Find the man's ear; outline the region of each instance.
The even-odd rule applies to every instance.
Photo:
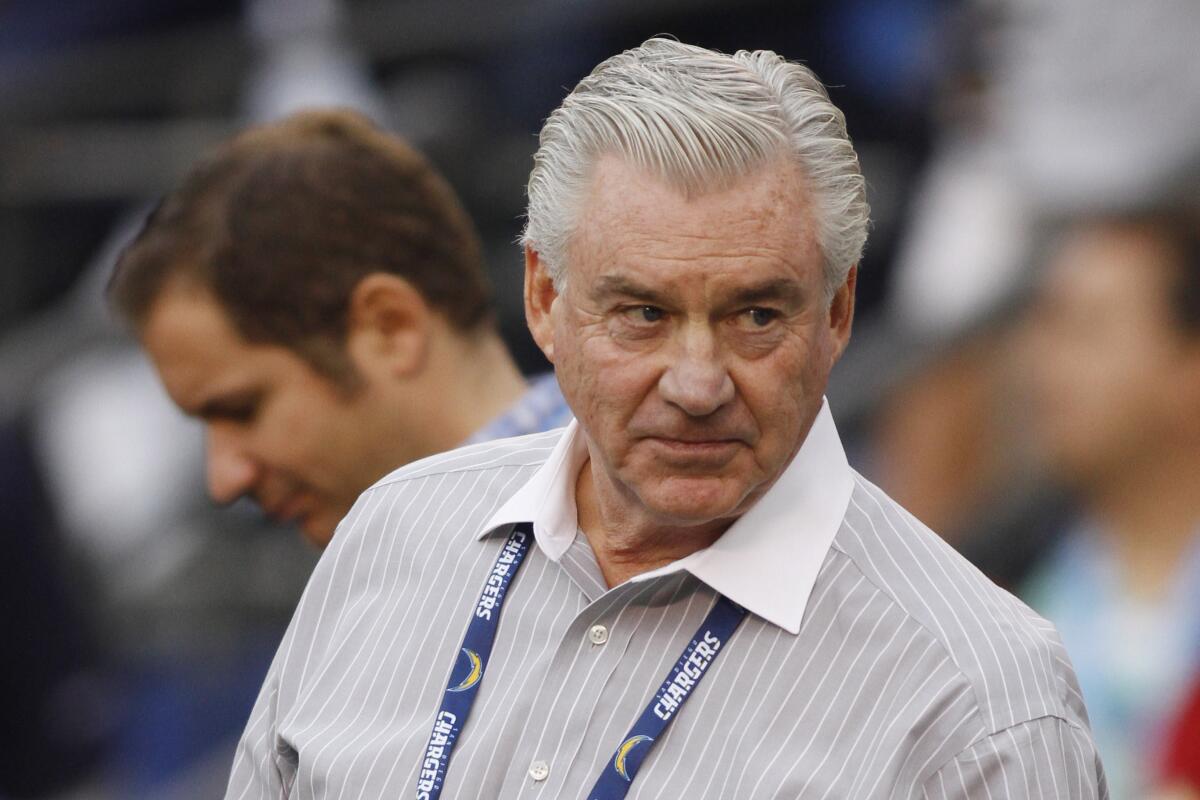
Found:
[[[525,270],[524,299],[527,324],[534,339],[549,362],[554,363],[554,326],[551,314],[552,306],[558,295],[546,265],[537,251],[527,245],[525,249]]]
[[[830,367],[838,360],[848,344],[850,337],[854,318],[857,272],[858,266],[854,265],[848,272],[845,282],[836,290],[831,302],[829,310],[829,322],[834,345]]]
[[[366,275],[352,290],[349,302],[347,333],[347,350],[359,368],[370,371],[381,370],[392,377],[406,377],[420,370],[425,362],[431,333],[433,311],[421,293],[407,280],[394,274],[377,272]]]
[[[1200,406],[1200,337],[1194,333],[1187,333],[1187,339],[1182,345],[1179,359],[1173,370],[1170,380],[1174,390],[1169,393],[1178,399],[1172,405],[1171,411],[1180,430],[1189,430],[1194,436],[1200,436],[1200,419],[1195,412]]]

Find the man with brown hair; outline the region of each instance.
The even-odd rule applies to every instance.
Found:
[[[224,504],[249,494],[276,520],[296,522],[314,544],[327,545],[336,525],[362,491],[398,466],[468,441],[538,431],[564,424],[570,417],[552,376],[527,386],[496,330],[476,232],[449,186],[415,150],[350,111],[305,112],[238,135],[200,163],[151,215],[142,231],[120,258],[107,291],[115,307],[134,327],[175,404],[207,425],[207,482],[213,499]]]
[[[1077,512],[1025,585],[1022,597],[1057,626],[1073,658],[1099,748],[1103,750],[1115,798],[1151,796],[1170,720],[1184,705],[1190,683],[1200,677],[1200,257],[1200,234],[1194,210],[1169,208],[1067,219],[1052,248],[1029,320],[1028,354],[1033,442],[1049,474],[1072,493]]]

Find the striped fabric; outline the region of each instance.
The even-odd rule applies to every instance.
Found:
[[[1053,627],[990,582],[869,482],[856,475],[847,511],[818,572],[797,635],[750,613],[639,771],[629,798],[1092,798],[1108,796],[1071,666]],[[463,448],[404,468],[362,495],[325,553],[286,634],[239,747],[226,798],[413,798],[424,746],[480,588],[510,528],[479,538],[479,529],[538,469],[553,450],[561,431]],[[556,562],[534,546],[510,590],[480,693],[448,769],[444,798],[566,798],[582,800],[714,602],[714,591],[686,570],[607,589],[585,537],[580,534]]]

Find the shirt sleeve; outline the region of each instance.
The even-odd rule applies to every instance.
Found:
[[[334,539],[317,564],[272,662],[238,745],[224,800],[279,800],[290,796],[298,772],[299,754],[279,731],[281,716],[285,716],[295,698],[307,667],[320,660],[322,652],[340,621],[348,592],[349,568],[340,569],[339,564],[357,564],[362,548],[362,528],[356,524],[368,493],[364,494],[337,528]]]
[[[1107,800],[1108,792],[1103,769],[1090,734],[1086,729],[1061,718],[1048,716],[1015,725],[981,739],[959,753],[926,781],[922,797],[926,800],[977,800],[984,798],[1061,798],[1065,800]]]
[[[273,665],[254,707],[238,746],[224,800],[275,800],[288,797],[295,774],[296,760],[277,748],[275,719],[278,685]]]

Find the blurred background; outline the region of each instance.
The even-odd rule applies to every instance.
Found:
[[[0,609],[0,798],[200,798],[221,796],[237,736],[317,553],[246,505],[217,510],[204,498],[202,430],[172,407],[134,343],[108,316],[100,294],[114,257],[149,207],[203,151],[242,127],[312,105],[354,106],[422,148],[459,191],[482,233],[499,300],[503,332],[526,372],[546,367],[525,332],[520,306],[522,193],[541,121],[599,60],[660,33],[726,51],[767,47],[812,66],[846,114],[868,180],[875,224],[860,274],[857,331],[829,392],[853,465],[1060,627],[1079,674],[1115,799],[1200,788],[1200,254],[1200,4],[1192,0],[800,0],[790,3],[720,0],[204,0],[11,0],[0,7]]]

